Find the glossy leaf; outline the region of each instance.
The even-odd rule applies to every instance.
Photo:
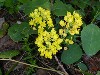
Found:
[[[70,5],[69,4],[67,5],[62,2],[63,1],[58,0],[54,3],[53,8],[53,10],[52,10],[55,15],[58,16],[65,16],[68,10],[70,12],[74,11],[74,8]],[[71,10],[70,11],[70,9],[71,9]]]
[[[96,54],[100,49],[100,45],[99,47],[100,41],[100,28],[93,24],[91,24],[83,28],[82,33],[81,31],[81,35],[82,45],[83,49],[87,55],[91,56]]]
[[[69,45],[68,50],[64,50],[61,56],[61,61],[66,64],[73,64],[74,63],[80,59],[82,55],[82,51],[80,47],[78,46],[80,45],[74,44],[73,45]]]
[[[20,24],[16,24],[9,28],[8,30],[8,34],[11,38],[12,40],[17,42],[18,41],[22,41],[23,38],[28,37],[29,37],[29,35],[33,33],[33,31],[30,27],[28,23],[24,22],[23,23],[19,25]]]
[[[88,70],[87,66],[83,63],[79,63],[78,65],[80,69],[84,71]]]
[[[50,4],[49,0],[42,0],[36,1],[38,0],[31,0],[33,1],[29,1],[22,6],[23,10],[24,10],[25,14],[28,14],[34,11],[34,9],[39,8],[37,7],[42,7],[46,9],[50,9]]]

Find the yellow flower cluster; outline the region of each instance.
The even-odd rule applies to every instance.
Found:
[[[59,35],[64,36],[62,37],[66,37],[68,33],[72,36],[74,36],[72,35],[79,34],[80,28],[83,23],[82,22],[82,18],[78,13],[74,11],[72,15],[70,12],[69,13],[68,11],[66,16],[64,16],[64,20],[62,20],[58,23],[63,27],[63,29],[59,29]],[[66,42],[69,44],[73,44],[74,42],[73,43],[72,38],[71,36],[71,39],[65,39],[65,43]]]
[[[48,24],[48,27],[54,27],[53,22],[50,15],[51,14],[49,10],[43,9],[42,7],[38,7],[38,9],[35,9],[34,12],[30,13],[29,17],[33,18],[30,20],[29,25],[31,25],[32,28],[33,26],[33,30],[37,29],[41,29],[39,31],[43,30],[45,26],[46,27]],[[37,27],[37,28],[36,29],[36,27]]]
[[[31,17],[32,18],[29,23],[30,26],[33,27],[33,30],[38,29],[38,37],[36,38],[35,45],[36,43],[39,48],[38,51],[40,52],[40,56],[45,56],[43,57],[48,58],[52,59],[52,55],[54,55],[61,49],[63,48],[60,46],[60,45],[63,40],[59,38],[59,37],[58,33],[57,35],[55,29],[52,27],[54,27],[53,22],[50,15],[51,14],[49,10],[46,10],[40,7],[39,8],[34,10],[34,12],[30,13],[29,17]],[[48,28],[49,30],[49,32],[44,29]]]
[[[71,35],[79,34],[80,27],[83,23],[82,24],[82,19],[80,18],[82,18],[79,14],[74,11],[72,15],[70,12],[69,13],[68,11],[66,16],[64,16],[64,20],[62,20],[59,22],[61,26],[67,28],[67,29]]]
[[[52,55],[54,55],[61,49],[63,48],[60,46],[60,45],[63,40],[59,38],[59,37],[58,33],[57,35],[55,30],[56,29],[52,28],[51,32],[47,32],[46,30],[41,34],[39,35],[35,42],[35,45],[36,43],[39,48],[38,50],[41,54],[39,55],[44,56],[47,58],[48,58],[52,59]]]

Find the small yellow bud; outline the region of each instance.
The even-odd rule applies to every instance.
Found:
[[[62,27],[66,25],[65,24],[63,20],[62,19],[59,23]]]

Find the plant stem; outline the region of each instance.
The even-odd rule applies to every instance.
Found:
[[[55,55],[55,59],[58,63],[58,64],[61,68],[65,74],[65,75],[69,75],[66,71],[63,66],[59,61],[57,57]]]
[[[61,74],[66,75],[64,72],[59,71],[52,68],[52,69],[40,67],[38,66],[29,64],[22,62],[10,59],[0,59],[0,60],[4,60],[5,61],[6,60],[14,62],[25,65],[32,67],[40,68],[41,69],[48,70],[56,72],[61,75]]]

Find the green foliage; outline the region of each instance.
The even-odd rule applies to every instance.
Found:
[[[79,63],[78,66],[81,70],[86,71],[88,70],[87,66],[83,63]]]
[[[80,45],[74,44],[73,45],[69,45],[68,50],[64,50],[61,56],[61,61],[66,64],[73,64],[74,63],[80,59],[82,55],[82,51],[80,47],[78,46]]]
[[[86,54],[90,56],[95,55],[100,49],[100,45],[99,47],[100,41],[100,28],[93,24],[89,24],[88,26],[84,27],[81,33],[81,37],[83,50],[84,50]]]
[[[39,7],[42,7],[46,9],[50,9],[50,5],[49,0],[42,0],[36,1],[38,0],[31,0],[33,1],[29,1],[22,6],[23,9],[26,15],[28,15],[30,12],[35,11],[33,10]]]
[[[19,25],[20,24],[16,24],[9,28],[8,33],[8,34],[11,38],[13,40],[17,42],[17,41],[21,41],[25,38],[29,37],[29,35],[33,33],[33,31],[28,24],[29,23],[24,22],[23,23]]]
[[[9,51],[1,52],[0,53],[0,58],[11,58],[19,54],[19,51],[17,50],[7,50]]]
[[[60,32],[57,30],[60,28],[59,23],[60,20],[66,15],[67,11],[68,11],[72,13],[74,11],[78,12],[82,17],[83,22],[81,34],[73,36],[74,38],[75,39],[71,38],[75,41],[73,42],[78,44],[68,45],[68,50],[64,50],[61,55],[61,61],[66,64],[72,64],[76,63],[77,64],[80,69],[82,69],[79,71],[85,75],[93,75],[84,71],[87,71],[88,70],[86,65],[83,63],[79,63],[79,60],[84,52],[89,56],[93,56],[94,55],[100,50],[100,45],[99,47],[100,41],[100,30],[99,26],[100,20],[100,0],[67,0],[69,1],[65,0],[29,0],[0,0],[0,10],[1,8],[4,12],[4,16],[3,16],[5,19],[10,19],[6,17],[5,16],[6,15],[14,13],[15,15],[15,13],[19,15],[18,11],[21,11],[23,15],[21,17],[26,16],[24,22],[23,22],[20,24],[14,24],[10,27],[9,26],[7,22],[3,23],[2,27],[0,30],[0,38],[7,34],[7,30],[8,32],[8,34],[13,41],[18,42],[22,41],[23,45],[22,50],[24,50],[26,53],[25,58],[24,56],[23,60],[30,64],[36,65],[36,61],[35,56],[38,55],[37,50],[37,46],[35,45],[34,44],[35,41],[32,40],[36,40],[36,38],[38,34],[37,30],[35,30],[31,29],[28,23],[26,22],[30,19],[26,17],[35,9],[39,7],[41,7],[45,9],[47,9],[51,11],[51,18],[52,18],[55,29],[58,32],[56,33]],[[9,51],[1,52],[0,54],[0,58],[11,58],[19,54],[19,51],[15,50],[11,50]],[[33,72],[35,72],[36,68],[32,67],[28,67],[26,70],[26,74],[28,75],[32,75]],[[97,71],[99,72],[95,75],[99,75],[100,73],[100,71]],[[64,44],[65,46],[65,43],[62,43],[62,48]],[[1,69],[0,71],[0,75],[2,75]],[[0,16],[1,15],[2,11],[0,11]],[[13,22],[9,23],[9,24],[13,24],[12,23]],[[7,12],[5,15],[5,11]],[[72,35],[70,37],[68,37],[69,39]],[[75,62],[78,62],[78,65],[77,63]],[[6,21],[9,22],[11,21]],[[69,29],[67,32],[68,33]],[[63,26],[62,28],[64,28]],[[67,35],[69,36],[69,34]],[[64,39],[66,39],[65,37]],[[82,51],[83,49],[83,53]],[[55,2],[52,2],[53,1]]]
[[[74,9],[70,4],[67,5],[62,2],[63,1],[57,0],[56,1],[53,6],[53,13],[57,16],[62,16],[66,15],[67,11],[71,12],[75,10]],[[71,10],[70,11],[70,9],[71,9]]]
[[[100,75],[100,71],[98,71],[96,75]]]
[[[8,10],[10,14],[11,14],[18,11],[19,10],[18,5],[17,3],[19,3],[15,0],[6,0],[4,3],[4,5]]]

